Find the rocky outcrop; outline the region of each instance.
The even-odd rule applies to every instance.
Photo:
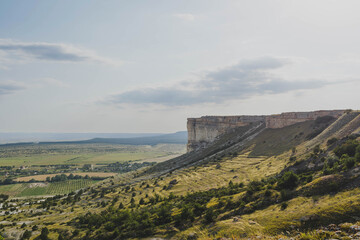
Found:
[[[235,128],[262,122],[266,124],[266,128],[280,128],[291,125],[293,124],[310,120],[314,120],[319,117],[330,116],[337,118],[341,116],[346,110],[320,110],[322,111],[306,112],[292,112],[270,115],[253,115],[230,116],[206,116],[199,118],[189,118],[187,123],[188,137],[188,144],[187,146],[188,152],[204,147],[209,143],[215,140],[219,136]]]
[[[291,125],[297,123],[306,121],[310,120],[314,120],[319,117],[330,116],[337,118],[341,116],[345,111],[343,110],[319,110],[321,111],[307,112],[291,112],[278,114],[267,116],[265,117],[266,125],[267,128],[280,128]]]
[[[216,139],[216,137],[227,132],[229,130],[237,127],[246,126],[251,123],[258,122],[265,122],[265,116],[206,116],[199,118],[189,118],[187,123],[188,137],[188,151],[194,150],[202,146],[206,146],[210,142]]]

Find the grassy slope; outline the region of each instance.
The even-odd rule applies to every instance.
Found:
[[[301,220],[304,216],[318,216],[318,223],[326,225],[333,223],[348,221],[357,221],[359,216],[360,204],[360,189],[354,189],[349,191],[341,192],[335,195],[327,195],[316,198],[298,197],[288,201],[288,206],[285,210],[281,210],[280,204],[271,206],[263,210],[259,210],[251,214],[246,215],[242,215],[239,221],[235,222],[231,219],[217,222],[209,232],[216,232],[215,237],[247,236],[250,235],[275,235],[288,230],[297,229],[301,229],[302,225]]]
[[[248,154],[244,154],[234,157],[227,157],[218,163],[210,163],[204,166],[198,167],[193,167],[179,171],[173,176],[169,175],[160,182],[165,184],[173,179],[177,179],[179,183],[174,186],[170,191],[176,194],[184,194],[189,191],[191,192],[198,191],[207,190],[227,185],[231,179],[234,183],[240,182],[247,183],[252,180],[258,180],[276,173],[280,171],[286,165],[286,157],[256,157],[251,158],[246,155]]]
[[[289,150],[305,141],[307,136],[313,132],[315,127],[314,121],[306,121],[308,122],[299,123],[279,129],[266,129],[253,140],[250,144],[253,144],[254,146],[249,156],[271,156],[278,155],[284,152]]]
[[[177,171],[173,175],[167,174],[159,184],[165,185],[173,179],[176,179],[180,182],[173,187],[170,191],[176,194],[184,194],[188,191],[199,191],[226,185],[231,180],[235,183],[240,182],[247,183],[252,180],[258,180],[275,174],[279,172],[288,164],[292,147],[305,141],[305,136],[313,131],[314,121],[310,121],[279,129],[266,129],[248,144],[249,148],[243,151],[237,156],[228,154],[221,159],[203,164],[203,165],[188,168]],[[279,154],[274,154],[275,151]]]

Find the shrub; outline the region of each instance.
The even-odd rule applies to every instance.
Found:
[[[346,154],[344,154],[341,159],[341,162],[345,165],[344,168],[347,169],[351,169],[355,164],[355,158],[351,157],[350,157]]]
[[[207,210],[204,217],[205,223],[208,224],[214,222],[214,221],[216,217],[216,215],[213,209],[211,208]]]
[[[316,145],[313,150],[314,155],[315,154],[318,154],[321,150],[320,145]]]
[[[281,189],[291,189],[295,188],[298,184],[298,176],[291,171],[288,171],[290,172],[286,172],[279,180],[278,183],[278,187]]]
[[[282,203],[280,208],[282,209],[280,210],[285,210],[286,209],[288,205],[287,202],[284,202]]]
[[[281,201],[285,201],[291,199],[292,197],[292,195],[290,191],[285,189],[282,189],[280,193]]]
[[[330,146],[337,142],[338,139],[334,137],[330,139],[327,141],[327,146]]]
[[[25,240],[26,239],[30,239],[30,238],[32,234],[32,232],[28,230],[24,230],[26,231],[24,232],[21,239]]]
[[[263,184],[262,182],[254,180],[255,181],[252,181],[248,184],[247,189],[248,192],[251,193],[259,191]]]
[[[357,148],[359,145],[358,141],[354,140],[349,140],[342,144],[342,145],[335,148],[334,151],[335,155],[339,157],[340,158],[343,154],[347,154],[351,157],[354,157],[356,153]]]

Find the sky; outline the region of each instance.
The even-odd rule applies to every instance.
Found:
[[[40,1],[31,0],[23,1],[0,1],[0,132],[73,132],[77,133],[88,132],[173,132],[186,130],[186,118],[210,115],[259,115],[295,111],[308,111],[324,109],[359,109],[360,91],[360,1],[355,0],[185,0],[123,1],[119,0],[93,1],[78,0]]]

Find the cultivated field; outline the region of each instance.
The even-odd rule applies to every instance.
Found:
[[[97,167],[103,166],[111,163],[122,162],[135,161],[139,163],[147,161],[152,162],[160,162],[179,155],[185,152],[185,145],[175,144],[161,144],[154,146],[136,146],[113,144],[47,144],[43,145],[35,144],[17,145],[0,146],[0,177],[0,181],[7,179],[11,179],[18,182],[18,184],[0,185],[0,193],[15,197],[17,197],[64,194],[90,185],[96,181],[89,179],[70,180],[64,182],[44,183],[19,183],[21,182],[27,182],[33,179],[36,181],[45,181],[47,177],[53,177],[64,172],[68,175],[72,174],[76,175],[94,177],[110,177],[119,174],[114,172],[81,172],[85,164],[91,164]]]
[[[83,176],[83,177],[87,175],[90,177],[109,177],[117,175],[115,174],[117,173],[103,172],[75,172],[71,173],[63,173],[67,176],[71,174],[76,175]],[[33,179],[36,181],[45,181],[47,177],[53,177],[60,174],[47,174],[45,175],[35,175],[17,178],[16,177],[15,181],[20,182],[27,182]]]
[[[96,181],[89,179],[79,179],[77,180],[70,180],[62,182],[48,183],[23,183],[6,185],[0,186],[0,192],[8,195],[12,197],[26,197],[30,196],[49,195],[66,194],[71,192],[91,185],[98,181]]]
[[[13,166],[17,167],[22,166],[51,165],[61,165],[65,164],[69,165],[98,164],[107,164],[116,162],[135,161],[145,161],[148,159],[154,160],[159,159],[163,160],[167,157],[171,158],[172,157],[185,152],[185,145],[175,144],[164,144],[153,146],[131,146],[123,145],[101,144],[75,144],[67,145],[63,144],[45,145],[35,145],[9,146],[0,146],[0,166]]]

